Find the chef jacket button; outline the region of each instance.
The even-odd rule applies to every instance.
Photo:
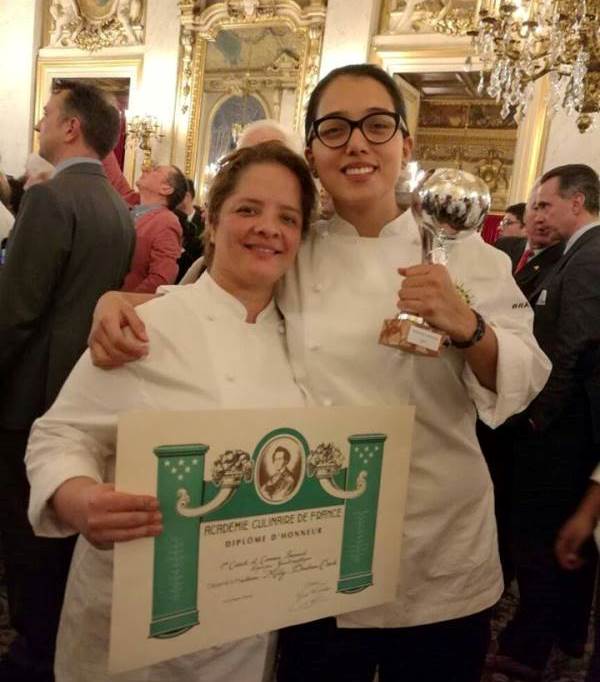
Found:
[[[225,377],[228,382],[234,382],[235,380],[235,376],[231,374],[226,374]]]
[[[286,330],[285,323],[281,322],[282,323],[279,323],[277,328],[279,333],[282,334],[284,334]]]
[[[317,293],[321,292],[323,290],[323,286],[321,283],[317,283],[313,285],[313,290]]]
[[[207,314],[206,317],[207,320],[210,321],[215,321],[216,318],[215,317],[213,314]]]
[[[333,400],[330,398],[327,397],[323,399],[323,405],[327,407],[329,407],[333,405]]]
[[[320,349],[320,344],[316,343],[312,343],[307,347],[312,351],[316,351]]]
[[[329,235],[329,231],[327,230],[323,230],[321,233],[321,238],[327,238]]]

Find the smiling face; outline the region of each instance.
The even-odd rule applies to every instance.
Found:
[[[241,291],[272,295],[276,283],[293,264],[299,247],[302,231],[302,215],[300,185],[295,175],[286,167],[274,162],[265,162],[251,165],[243,171],[233,191],[223,202],[216,225],[208,225],[215,251],[210,269],[211,275],[219,285],[233,295]]]
[[[324,189],[330,194],[338,213],[351,222],[356,212],[372,211],[375,221],[386,223],[399,213],[395,196],[395,185],[400,174],[404,157],[409,159],[412,146],[410,138],[403,138],[400,130],[385,144],[373,144],[368,142],[360,130],[355,127],[347,144],[337,149],[331,149],[314,137],[306,153],[309,163],[318,176]],[[326,87],[322,94],[315,118],[337,114],[355,121],[373,112],[395,112],[394,104],[390,95],[382,84],[369,77],[339,76]]]

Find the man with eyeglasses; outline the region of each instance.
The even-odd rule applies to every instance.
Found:
[[[505,214],[499,226],[499,235],[494,244],[495,247],[505,252],[512,259],[513,273],[524,250],[526,242],[525,223],[525,219],[526,203],[518,203],[507,207]]]

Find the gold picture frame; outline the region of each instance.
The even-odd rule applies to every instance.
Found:
[[[202,192],[206,150],[201,148],[206,138],[206,127],[214,117],[216,109],[213,102],[210,111],[203,111],[203,99],[207,77],[205,72],[208,46],[214,43],[220,30],[243,31],[251,29],[284,28],[303,39],[299,57],[297,83],[292,127],[299,129],[308,97],[318,80],[318,76],[326,10],[325,0],[315,0],[303,8],[292,0],[260,0],[253,11],[249,12],[240,0],[218,3],[201,10],[201,3],[188,0],[180,3],[182,29],[177,101],[174,128],[174,142],[171,159],[189,176],[194,178]],[[278,72],[279,64],[272,74],[264,74],[264,78],[283,78],[283,70]],[[267,115],[274,115],[267,105],[266,109]],[[250,94],[260,96],[260,90]]]

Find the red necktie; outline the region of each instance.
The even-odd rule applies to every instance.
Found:
[[[533,249],[525,249],[519,261],[518,262],[514,272],[516,274],[522,270],[528,262],[530,258],[534,255]]]

